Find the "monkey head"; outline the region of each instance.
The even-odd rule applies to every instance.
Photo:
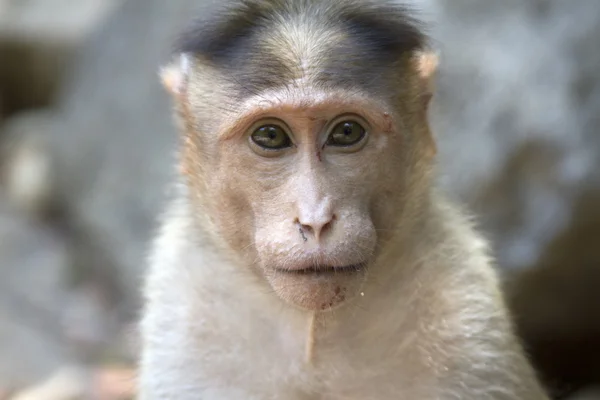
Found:
[[[305,0],[306,6],[295,8],[287,2],[249,1],[198,22],[184,34],[176,61],[163,71],[163,81],[174,98],[182,130],[182,163],[196,217],[238,259],[241,268],[262,278],[280,298],[303,309],[330,310],[357,295],[370,274],[377,274],[377,259],[400,226],[414,225],[420,203],[427,193],[428,170],[435,152],[426,117],[436,59],[424,49],[425,39],[399,6],[383,1],[336,8],[335,2]],[[320,9],[310,21],[302,14],[312,7]],[[387,16],[372,19],[371,15]]]

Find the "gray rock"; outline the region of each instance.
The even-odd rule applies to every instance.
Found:
[[[567,400],[600,400],[600,388],[589,388],[591,389],[584,390],[573,395],[568,397]]]
[[[159,83],[158,70],[168,59],[172,43],[183,22],[188,19],[198,2],[190,0],[174,2],[165,2],[161,0],[133,0],[125,3],[97,35],[87,42],[78,66],[61,98],[59,119],[51,134],[51,150],[57,165],[58,191],[72,220],[80,227],[80,237],[85,249],[94,249],[91,254],[81,253],[81,261],[87,268],[108,275],[116,287],[115,303],[130,311],[135,311],[140,287],[139,277],[144,263],[148,240],[153,230],[155,219],[160,213],[171,168],[176,137],[170,114],[170,105],[166,95]]]
[[[13,208],[7,205],[6,199],[0,195],[0,277],[0,357],[0,387],[10,387],[29,384],[43,377],[62,365],[70,356],[67,344],[63,339],[63,328],[60,322],[61,309],[65,304],[65,286],[62,278],[68,265],[68,249],[65,241],[53,231],[45,229]]]
[[[17,207],[27,214],[33,216],[41,216],[47,213],[52,206],[54,196],[53,191],[52,167],[45,140],[49,124],[53,123],[53,113],[45,111],[32,111],[20,113],[8,119],[2,129],[0,145],[0,181],[4,188],[8,199]]]
[[[442,69],[439,81],[439,90],[433,113],[434,127],[441,141],[440,169],[444,175],[444,184],[461,198],[466,200],[481,217],[481,222],[495,244],[500,264],[505,267],[522,268],[534,266],[548,244],[571,222],[574,203],[590,185],[599,185],[594,175],[599,165],[600,137],[597,133],[600,107],[599,53],[596,49],[600,34],[600,15],[597,2],[581,0],[566,3],[560,0],[538,1],[481,2],[476,5],[468,0],[448,1],[428,1],[434,13],[432,18],[440,21],[433,33],[442,50]]]
[[[74,263],[77,252],[82,250],[70,235],[69,230],[50,226],[44,221],[23,212],[23,208],[13,205],[4,192],[0,192],[0,280],[0,387],[13,389],[27,387],[66,365],[94,362],[110,347],[109,341],[114,340],[113,333],[117,331],[105,298],[110,295],[98,280],[74,286]]]
[[[34,107],[47,106],[51,103],[58,88],[70,66],[75,53],[87,36],[107,14],[118,0],[83,0],[75,2],[67,0],[1,0],[0,5],[0,96],[5,98],[4,110],[8,114],[21,110]]]

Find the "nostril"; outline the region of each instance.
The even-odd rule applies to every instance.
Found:
[[[314,231],[313,226],[300,223],[300,230],[305,234],[307,234],[314,235]]]
[[[333,228],[333,224],[336,218],[334,214],[331,219],[323,225],[322,226],[320,229],[320,234],[322,235],[326,233],[332,229]]]
[[[309,236],[314,238],[318,241],[320,237],[330,231],[333,227],[334,221],[337,219],[335,215],[333,215],[325,222],[320,222],[315,221],[314,223],[304,223],[298,218],[295,219],[295,223],[298,225],[300,233],[305,242],[307,241]]]

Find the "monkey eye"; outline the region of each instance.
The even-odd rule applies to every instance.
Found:
[[[327,142],[328,145],[333,146],[345,147],[352,146],[360,142],[366,136],[366,130],[359,123],[352,121],[345,121],[336,125],[331,132]]]
[[[280,150],[291,146],[291,141],[284,129],[277,125],[271,125],[273,124],[261,126],[252,133],[251,138],[254,143],[264,149],[271,150]]]

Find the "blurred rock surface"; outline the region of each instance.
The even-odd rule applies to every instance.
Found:
[[[83,227],[82,237],[90,238],[98,256],[103,260],[95,265],[88,265],[88,269],[107,271],[117,286],[114,301],[130,311],[136,311],[140,285],[139,277],[144,263],[148,240],[154,229],[154,220],[160,213],[173,157],[175,134],[170,115],[168,100],[158,81],[158,69],[168,58],[170,46],[182,24],[198,2],[192,1],[165,2],[161,0],[134,0],[126,3],[88,44],[59,104],[61,113],[51,134],[50,147],[56,165],[57,189],[70,217]],[[98,257],[86,257],[91,264]]]
[[[12,203],[23,212],[32,216],[48,213],[54,198],[52,173],[53,169],[50,163],[50,156],[46,144],[46,135],[49,126],[53,121],[53,113],[46,111],[31,111],[19,113],[6,121],[3,127],[0,145],[0,182],[9,196]]]
[[[595,387],[597,388],[589,389],[585,390],[577,393],[572,396],[571,396],[566,400],[600,400],[600,388]]]
[[[23,109],[49,105],[69,68],[74,54],[85,39],[96,27],[119,0],[0,0],[0,97],[4,113],[9,114]]]
[[[467,201],[481,217],[481,222],[494,242],[502,267],[523,268],[534,266],[551,241],[571,223],[575,204],[586,191],[600,187],[596,172],[600,163],[600,55],[597,44],[600,39],[600,4],[593,0],[579,0],[567,3],[560,0],[512,0],[500,3],[486,1],[476,4],[468,0],[446,1],[426,0],[433,12],[425,14],[439,23],[433,28],[433,35],[442,51],[442,69],[433,114],[434,128],[441,142],[440,167],[447,188]]]
[[[76,251],[70,234],[62,222],[46,219],[54,211],[55,201],[51,176],[50,155],[45,145],[54,117],[53,110],[39,108],[51,105],[77,51],[118,0],[84,0],[75,2],[60,0],[0,0],[0,331],[0,389],[12,389],[31,384],[73,360],[78,361],[102,340],[104,313],[100,300],[89,294],[90,288],[73,288],[70,284]]]
[[[13,396],[11,400],[69,400],[90,398],[90,394],[86,393],[87,385],[86,384],[89,378],[84,372],[76,368],[63,368],[55,374],[43,381],[39,384]]]
[[[65,285],[62,280],[69,257],[66,244],[61,237],[51,230],[42,227],[17,210],[9,207],[0,194],[0,277],[0,356],[0,387],[11,388],[15,385],[29,384],[32,379],[38,379],[64,364],[69,356],[68,345],[63,341],[60,320],[61,310],[65,303]]]

